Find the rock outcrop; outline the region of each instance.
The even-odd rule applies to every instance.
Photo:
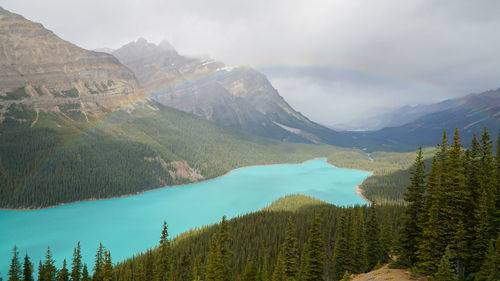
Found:
[[[80,103],[86,115],[101,115],[104,110],[115,110],[127,103],[138,91],[138,84],[133,73],[110,54],[85,50],[60,38],[51,31],[44,28],[41,24],[30,21],[19,15],[10,12],[0,7],[0,106],[0,116],[7,111],[11,104],[24,104],[38,109],[49,110],[57,110],[57,105]]]

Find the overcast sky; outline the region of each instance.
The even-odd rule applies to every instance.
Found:
[[[341,123],[379,109],[407,104],[426,103],[500,87],[500,1],[474,0],[417,0],[348,0],[344,1],[324,0],[140,0],[0,0],[0,6],[40,23],[64,39],[88,49],[104,47],[117,48],[140,37],[157,43],[164,39],[170,42],[181,54],[212,57],[229,65],[251,65],[266,73],[274,85],[291,105],[314,120],[326,124]]]

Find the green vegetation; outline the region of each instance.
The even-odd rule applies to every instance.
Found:
[[[328,161],[338,167],[346,168],[359,169],[373,172],[373,175],[364,181],[360,187],[363,191],[363,195],[371,201],[379,203],[394,203],[399,204],[403,202],[403,195],[407,187],[410,183],[410,168],[414,159],[414,152],[406,152],[404,153],[379,151],[368,154],[358,150],[339,150],[334,151],[328,158]],[[435,148],[425,148],[423,151],[423,159],[430,159],[435,151]]]
[[[451,146],[448,142],[446,131],[436,154],[432,160],[431,170],[425,174],[422,152],[418,153],[412,173],[411,183],[404,197],[408,205],[403,218],[403,224],[400,229],[399,242],[400,265],[413,268],[426,275],[434,275],[437,280],[497,280],[500,269],[500,263],[491,261],[498,260],[497,249],[499,245],[493,246],[500,234],[500,224],[498,218],[500,207],[500,141],[498,141],[496,158],[493,154],[491,138],[485,128],[479,141],[474,134],[470,149],[463,150],[458,130],[456,129]]]
[[[97,250],[92,280],[270,280],[341,280],[346,271],[358,273],[370,270],[369,265],[364,262],[360,268],[355,268],[356,260],[350,259],[351,255],[364,256],[364,260],[374,260],[365,249],[369,247],[366,238],[370,231],[368,226],[370,220],[381,229],[384,225],[383,218],[388,218],[392,223],[386,227],[389,231],[383,231],[371,239],[377,239],[381,245],[384,240],[394,240],[397,236],[398,219],[403,210],[402,206],[369,207],[365,206],[339,207],[324,203],[317,205],[307,205],[294,211],[280,210],[276,207],[273,211],[263,210],[229,220],[223,218],[220,224],[205,227],[202,231],[191,232],[170,240],[168,236],[167,227],[165,223],[159,240],[159,246],[112,266],[110,253],[101,244]],[[349,258],[342,267],[339,276],[332,269],[337,267],[338,260],[333,259],[334,247],[341,236],[347,243],[344,256]],[[43,264],[42,269],[45,273],[53,262],[49,251],[47,257]],[[71,268],[79,268],[77,259],[73,258]],[[288,196],[285,200],[298,201],[297,196]],[[86,281],[83,273],[87,266],[83,265],[81,281]],[[78,269],[70,275],[79,276]],[[74,253],[80,251],[77,244]],[[384,252],[379,256],[387,256],[388,252]],[[383,259],[375,262],[382,263]]]
[[[231,129],[219,127],[210,122],[179,111],[156,104],[160,110],[154,111],[138,104],[132,114],[122,111],[114,113],[101,120],[86,121],[83,117],[79,117],[78,104],[60,105],[61,113],[40,113],[35,127],[29,128],[36,117],[36,112],[20,105],[11,105],[0,128],[0,208],[31,208],[42,207],[92,198],[105,198],[138,192],[168,185],[182,184],[197,180],[196,174],[200,174],[204,179],[213,178],[224,174],[232,169],[252,165],[279,163],[297,163],[320,156],[326,156],[335,151],[336,147],[281,142],[247,135]],[[193,176],[186,178],[171,176],[179,169],[185,169],[176,164],[185,162]]]
[[[7,100],[21,100],[21,99],[30,97],[26,92],[24,87],[21,87],[11,92],[6,92],[6,95],[4,96],[0,96],[0,99]]]
[[[268,206],[262,210],[269,211],[286,211],[295,212],[305,207],[319,205],[323,204],[327,204],[327,203],[318,199],[309,196],[296,194],[298,195],[289,195],[279,199],[275,201]]]
[[[67,97],[78,97],[79,95],[79,93],[77,89],[75,88],[73,88],[69,90],[65,90],[61,91],[62,95],[62,96]]]

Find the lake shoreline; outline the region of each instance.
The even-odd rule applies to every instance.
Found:
[[[66,203],[62,203],[45,207],[39,208],[0,208],[0,211],[32,211],[41,210],[64,206],[65,205],[84,202],[123,198],[126,197],[133,196],[148,192],[166,188],[180,187],[193,184],[201,183],[209,181],[216,180],[229,174],[240,169],[261,166],[289,165],[301,165],[314,160],[325,159],[327,164],[328,164],[335,168],[340,169],[354,170],[369,173],[371,178],[373,171],[367,171],[359,169],[338,167],[329,162],[328,161],[328,157],[315,157],[315,158],[307,160],[297,163],[282,163],[266,164],[245,166],[233,169],[221,175],[216,177],[194,182],[182,184],[168,186],[164,186],[132,193],[116,196],[104,198],[90,198]],[[359,187],[364,181],[363,179],[355,188],[355,192],[365,201],[369,204],[372,202],[366,198],[363,194],[363,190]]]
[[[364,190],[360,188],[360,187],[364,181],[372,176],[373,176],[374,172],[372,171],[368,171],[359,169],[351,168],[338,167],[328,162],[328,158],[327,161],[327,163],[333,167],[339,169],[343,169],[359,171],[369,173],[370,175],[355,186],[355,193],[359,195],[363,200],[369,204],[372,204],[372,201],[371,201],[363,194]]]

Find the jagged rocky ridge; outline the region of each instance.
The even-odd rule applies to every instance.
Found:
[[[186,57],[181,55],[166,41],[156,45],[141,38],[122,47],[111,53],[134,72],[144,90],[152,94],[155,99],[161,103],[202,117],[215,122],[220,125],[236,128],[255,135],[265,136],[284,141],[305,142],[318,144],[323,143],[347,146],[352,146],[352,138],[329,129],[314,122],[293,109],[279,94],[264,75],[249,67],[228,67],[218,61]]]

